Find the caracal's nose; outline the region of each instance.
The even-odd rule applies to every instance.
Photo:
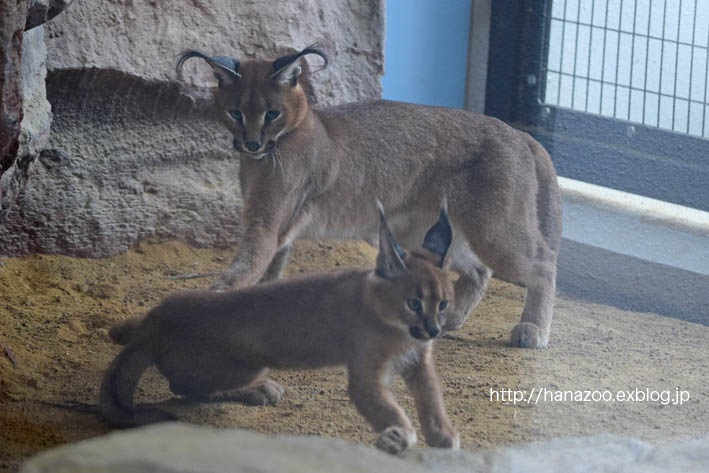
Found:
[[[244,145],[249,151],[254,152],[255,152],[260,149],[262,144],[260,142],[254,141],[249,141],[244,144]]]
[[[433,326],[428,323],[428,319],[424,319],[423,324],[426,331],[430,336],[431,338],[435,338],[440,334],[441,330],[439,324],[434,322]]]

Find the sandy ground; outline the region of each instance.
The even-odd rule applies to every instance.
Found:
[[[671,435],[691,435],[709,430],[709,389],[705,386],[709,368],[709,327],[649,314],[635,313],[558,298],[551,342],[546,350],[524,350],[507,347],[508,335],[522,310],[523,289],[494,279],[485,298],[462,329],[437,343],[436,352],[449,414],[461,435],[463,449],[478,449],[561,436],[615,433],[656,440]],[[181,289],[209,286],[213,278],[170,280],[169,275],[220,271],[232,257],[229,251],[190,248],[180,243],[142,244],[139,248],[109,259],[94,260],[42,255],[0,261],[0,471],[15,471],[24,457],[57,445],[109,432],[93,414],[51,405],[75,402],[95,404],[102,372],[119,349],[108,341],[107,330],[114,321],[143,313],[165,295]],[[267,433],[291,433],[333,436],[370,444],[375,436],[347,399],[344,368],[305,372],[277,373],[273,376],[287,387],[287,393],[276,407],[254,407],[230,403],[190,405],[172,398],[164,380],[154,370],[146,374],[139,387],[138,400],[159,401],[185,421],[216,426],[245,428]],[[363,243],[324,243],[299,243],[286,273],[372,265],[376,251]],[[688,392],[689,400],[680,404],[632,401],[593,401],[601,392],[661,390],[671,403],[678,389]],[[550,390],[535,403],[503,401],[502,389],[525,390],[535,398],[541,387]],[[398,379],[393,389],[406,410],[415,418],[412,401]],[[556,394],[560,390],[590,392]]]

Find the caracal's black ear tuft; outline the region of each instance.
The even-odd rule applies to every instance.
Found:
[[[176,71],[179,77],[181,76],[182,68],[188,59],[195,57],[202,59],[209,64],[212,69],[214,74],[218,81],[218,87],[223,88],[228,86],[238,79],[243,78],[239,72],[240,62],[233,58],[222,56],[217,56],[211,57],[198,50],[188,50],[183,52],[179,55],[179,59],[176,66]]]
[[[377,205],[380,216],[379,251],[376,260],[376,267],[375,274],[386,279],[394,279],[398,277],[407,270],[404,260],[406,258],[406,254],[394,237],[388,225],[381,202],[377,198]]]
[[[453,239],[452,229],[447,212],[447,202],[444,196],[441,205],[439,219],[428,231],[424,239],[423,248],[435,254],[440,258],[438,265],[441,269],[444,265],[447,253]]]
[[[298,78],[302,72],[300,60],[304,55],[314,54],[320,56],[324,62],[318,71],[327,67],[329,61],[327,56],[322,50],[318,49],[316,43],[298,52],[280,57],[273,61],[273,73],[268,77],[272,80],[295,87]]]

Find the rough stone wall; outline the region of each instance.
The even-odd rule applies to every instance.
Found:
[[[44,26],[40,26],[25,32],[23,40],[22,74],[23,78],[23,103],[24,117],[22,123],[20,155],[28,155],[37,156],[47,145],[49,139],[52,116],[50,105],[46,98],[46,90],[45,81],[47,71],[46,67],[47,49],[44,41],[45,35]]]
[[[45,92],[46,60],[47,53],[44,38],[44,30],[41,25],[63,11],[73,0],[23,0],[0,3],[0,225],[26,184],[32,164],[47,145],[51,120],[51,111]]]
[[[331,57],[331,67],[312,76],[318,103],[329,104],[380,97],[383,68],[384,0],[359,1],[355,0],[244,1],[228,0],[109,0],[101,2],[75,0],[70,9],[47,25],[48,67],[47,92],[54,116],[49,144],[32,170],[30,182],[0,229],[0,255],[18,255],[35,251],[97,257],[120,253],[145,237],[177,238],[195,245],[225,246],[238,242],[241,199],[238,184],[238,155],[233,152],[229,135],[214,121],[204,87],[214,83],[208,70],[193,61],[185,67],[183,83],[177,83],[174,70],[176,55],[188,47],[239,58],[273,58],[318,40]]]
[[[23,118],[22,99],[22,78],[19,65],[21,64],[23,35],[27,11],[27,4],[23,1],[17,3],[3,2],[0,6],[0,220],[13,201],[17,192],[16,161],[19,150],[20,140],[21,122]]]
[[[71,4],[73,0],[29,0],[28,3],[29,4],[25,26],[25,31],[43,24],[50,20],[66,9]]]
[[[314,80],[320,99],[325,103],[339,103],[377,97],[381,94],[380,78],[383,72],[384,21],[383,0],[108,0],[101,2],[78,0],[72,5],[71,13],[58,18],[49,25],[49,70],[85,68],[117,70],[131,76],[154,81],[173,81],[176,55],[184,49],[200,49],[211,55],[227,55],[243,60],[250,58],[274,58],[293,49],[300,49],[318,40],[331,57],[332,63],[327,72],[315,75]],[[197,66],[190,63],[185,72],[185,80],[197,85],[205,85],[204,79],[211,81],[211,74],[193,75],[188,72]]]

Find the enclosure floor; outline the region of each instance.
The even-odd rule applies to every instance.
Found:
[[[466,449],[478,449],[561,436],[615,433],[656,440],[671,435],[690,435],[709,430],[709,390],[706,382],[709,365],[709,327],[649,314],[635,313],[558,298],[551,341],[547,350],[524,350],[507,347],[510,330],[518,320],[523,304],[523,289],[494,279],[485,298],[462,329],[437,342],[436,353],[447,409]],[[42,255],[2,260],[0,267],[0,382],[0,471],[15,471],[24,457],[57,445],[103,434],[109,431],[92,413],[56,406],[76,402],[95,404],[102,373],[118,350],[107,338],[107,329],[117,320],[142,314],[167,294],[182,289],[208,286],[213,278],[173,280],[168,275],[209,272],[223,269],[233,254],[227,250],[193,249],[174,242],[158,244],[145,243],[128,253],[108,259],[94,260]],[[226,427],[246,428],[266,433],[290,433],[332,436],[371,444],[374,435],[347,399],[345,369],[273,374],[288,390],[277,407],[254,407],[230,403],[193,405],[172,398],[165,382],[155,370],[147,373],[139,386],[138,401],[165,401],[163,406],[187,422]],[[536,390],[670,390],[674,396],[676,387],[689,392],[691,399],[682,405],[665,405],[655,402],[544,402],[525,404],[490,400],[490,389]],[[364,243],[324,243],[298,243],[286,274],[303,272],[372,265],[376,251]],[[409,414],[415,419],[413,404],[399,379],[394,381],[394,391]],[[4,347],[14,352],[15,368]]]

